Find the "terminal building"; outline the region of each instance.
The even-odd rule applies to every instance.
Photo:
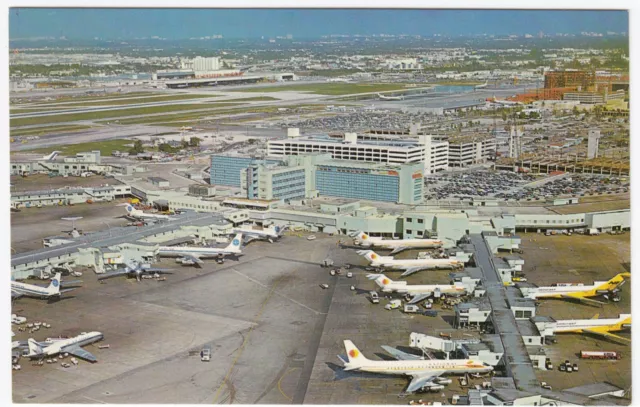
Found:
[[[289,128],[286,139],[268,140],[268,157],[281,158],[288,156],[317,152],[331,154],[332,159],[359,161],[389,164],[398,164],[421,163],[423,167],[424,175],[446,170],[448,166],[448,142],[436,140],[432,135],[418,135],[414,138],[407,139],[383,137],[374,137],[370,135],[359,135],[355,133],[345,133],[343,138],[338,138],[327,135],[300,136],[299,128]]]

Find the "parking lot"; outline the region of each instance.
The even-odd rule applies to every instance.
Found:
[[[532,175],[524,174],[520,174],[504,171],[489,171],[475,170],[452,173],[440,174],[428,176],[425,180],[427,188],[426,199],[439,199],[473,197],[498,197],[504,195],[501,191],[518,189],[530,182],[534,181],[536,177]]]

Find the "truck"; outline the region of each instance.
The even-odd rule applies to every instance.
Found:
[[[611,360],[620,360],[622,355],[618,352],[612,351],[580,351],[580,358],[585,359],[590,359]]]
[[[376,291],[372,291],[368,294],[370,294],[370,298],[372,303],[374,304],[378,304],[380,302],[379,299],[378,293]]]
[[[588,233],[586,234],[591,235],[599,235],[600,233],[597,228],[591,228],[587,230]]]
[[[401,300],[391,300],[385,307],[385,309],[390,310],[399,308],[402,304]]]
[[[201,361],[205,362],[203,361],[209,362],[211,359],[211,346],[209,345],[205,345],[201,351],[200,357],[201,355]]]
[[[404,307],[403,311],[406,313],[415,313],[419,312],[419,308],[417,305],[411,304],[406,304]]]

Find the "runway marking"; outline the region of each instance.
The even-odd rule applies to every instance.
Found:
[[[292,302],[313,312],[318,315],[326,315],[326,313],[323,313],[315,310],[295,300],[288,297],[283,294],[276,292],[275,293],[275,294]],[[234,272],[259,285],[264,288],[269,288],[269,287],[262,283],[238,271],[234,269],[230,269]]]
[[[108,403],[103,401],[91,398],[87,396],[81,396],[83,397],[94,402],[97,402],[103,404],[108,404]]]
[[[272,296],[278,283],[277,281],[271,289],[269,293],[263,302],[258,312],[253,320],[253,324],[244,338],[243,342],[238,350],[238,352],[231,365],[224,379],[216,391],[212,404],[216,403],[220,396],[222,388],[229,379],[234,368],[243,352],[244,349],[249,339],[254,328],[258,325],[258,321],[264,311],[269,300]]]
[[[279,380],[277,385],[278,389],[282,395],[286,398],[291,402],[293,401],[293,398],[285,394],[281,387],[281,381],[292,371],[299,368],[293,367],[295,368],[291,368],[284,373]]]

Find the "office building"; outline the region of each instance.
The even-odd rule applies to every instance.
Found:
[[[419,135],[415,138],[407,139],[393,138],[381,138],[371,139],[370,135],[365,138],[355,133],[345,133],[344,138],[338,138],[327,135],[318,135],[301,137],[297,129],[289,129],[287,139],[268,140],[268,157],[279,158],[317,152],[330,154],[332,159],[389,164],[401,164],[422,163],[424,175],[448,169],[448,142],[435,139],[429,135]]]
[[[287,200],[327,196],[390,202],[405,204],[422,203],[424,192],[423,168],[421,163],[392,165],[343,160],[333,160],[330,154],[305,154],[305,155],[285,157],[281,164],[268,164],[264,162],[251,163],[241,173],[241,186],[247,198],[268,200],[277,199]]]
[[[280,160],[264,160],[259,158],[242,156],[234,154],[216,154],[211,156],[210,179],[210,184],[237,187],[241,187],[241,171],[247,168],[252,164],[255,164],[263,162],[267,164],[275,164],[280,162]]]

